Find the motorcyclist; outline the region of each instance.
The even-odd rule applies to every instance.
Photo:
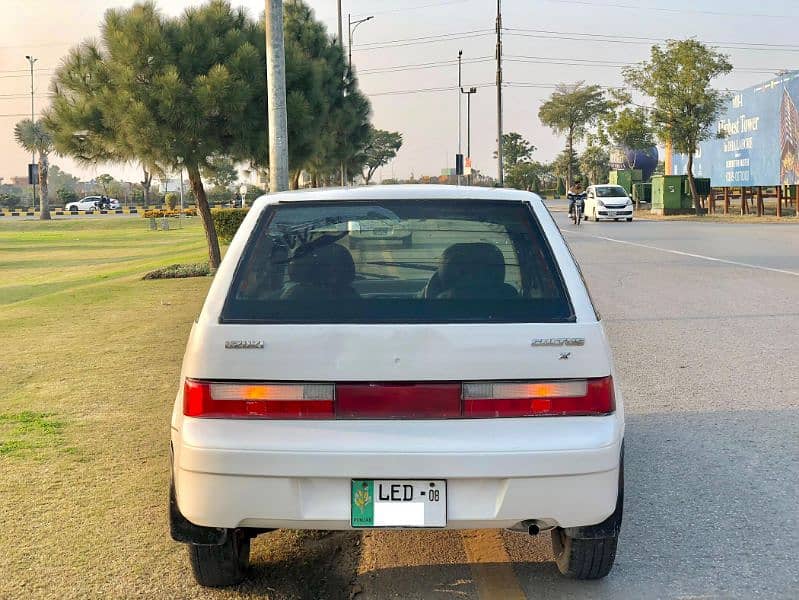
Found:
[[[582,185],[579,181],[575,181],[570,188],[567,194],[567,198],[569,202],[568,209],[568,214],[570,215],[573,213],[575,202],[582,197],[583,193]]]

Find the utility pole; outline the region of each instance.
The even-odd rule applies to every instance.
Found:
[[[34,64],[39,60],[29,55],[25,55],[30,65],[31,96],[31,120],[35,125],[34,95]],[[36,183],[34,179],[32,183],[33,187],[32,189],[33,193],[32,198],[32,209],[35,213],[36,203]],[[31,163],[36,165],[35,152],[32,152]]]
[[[284,191],[288,189],[288,148],[284,45],[283,22],[283,0],[266,0],[266,49],[268,120],[269,134],[270,192]]]
[[[496,34],[497,38],[496,45],[496,56],[497,66],[496,77],[497,99],[497,139],[498,179],[499,187],[504,187],[503,160],[502,146],[503,130],[502,82],[502,41],[501,36],[502,28],[501,5],[501,0],[497,0]]]
[[[343,32],[342,13],[341,0],[337,0],[338,14],[338,32],[339,44],[343,55]],[[340,184],[343,188],[346,184],[346,177],[345,162],[342,160],[340,164]],[[346,96],[346,88],[344,92]],[[349,68],[349,63],[347,64],[348,68]]]
[[[458,96],[458,155],[462,155],[462,144],[461,127],[462,123],[461,106],[461,94],[463,93],[461,71],[463,50],[461,49],[458,54],[458,89],[459,87]],[[457,172],[457,185],[462,186],[462,176],[460,172]],[[457,163],[456,168],[457,170]]]

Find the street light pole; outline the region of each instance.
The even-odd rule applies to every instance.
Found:
[[[25,55],[30,65],[31,96],[31,119],[32,123],[35,123],[34,96],[34,64],[39,60],[29,55]],[[36,201],[36,184],[34,179],[33,186],[32,209],[35,213]],[[35,152],[32,152],[31,164],[36,164],[35,156]]]
[[[349,36],[348,37],[348,65],[351,69],[352,65],[352,37],[355,31],[359,25],[374,18],[374,16],[370,16],[354,21],[351,20],[351,14],[348,13]]]
[[[347,64],[349,72],[351,75],[352,67],[352,38],[355,31],[359,25],[374,18],[370,16],[354,21],[352,21],[350,12],[348,15],[348,59]],[[341,183],[342,187],[347,185],[348,176],[347,172],[346,161],[342,159],[341,166]],[[341,15],[340,0],[339,3],[339,35],[341,35]]]
[[[462,124],[461,105],[462,105],[461,98],[461,94],[463,93],[461,73],[462,57],[463,52],[461,48],[458,54],[458,86],[459,90],[458,95],[458,155],[462,155],[462,141],[461,128]],[[462,176],[460,172],[456,172],[458,186],[462,185]],[[456,170],[458,166],[456,160]]]

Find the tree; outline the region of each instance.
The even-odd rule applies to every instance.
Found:
[[[158,165],[175,170],[182,159],[205,229],[211,269],[219,267],[220,250],[201,175],[209,157],[222,154],[263,163],[266,159],[265,38],[263,26],[252,21],[242,9],[233,10],[227,1],[212,0],[200,7],[187,8],[179,18],[163,17],[151,2],[136,4],[130,9],[108,9],[101,27],[101,43],[86,42],[70,52],[54,76],[52,105],[45,118],[55,127],[58,150],[87,160],[138,161],[147,166]]]
[[[610,157],[608,152],[602,147],[595,145],[589,145],[583,152],[579,159],[580,170],[584,173],[589,180],[590,184],[606,183],[608,181],[610,166]]]
[[[67,187],[63,186],[58,189],[56,193],[58,198],[62,205],[71,202],[76,201],[79,199],[78,195],[74,189]]]
[[[203,170],[203,176],[217,187],[228,188],[238,181],[238,173],[235,167],[234,161],[230,157],[222,156],[216,156],[210,158],[207,165]]]
[[[109,194],[109,188],[115,180],[111,175],[106,173],[100,175],[95,178],[96,182],[101,186],[103,195],[108,196]]]
[[[623,70],[625,79],[629,85],[653,98],[654,104],[651,114],[651,119],[656,134],[664,143],[671,144],[674,150],[687,155],[687,174],[696,213],[701,215],[701,206],[693,173],[693,159],[699,143],[716,135],[713,127],[723,111],[727,97],[725,93],[709,87],[712,80],[731,71],[732,67],[727,56],[706,46],[697,40],[668,40],[664,46],[652,46],[650,60]]]
[[[528,162],[519,162],[506,169],[505,180],[506,186],[517,189],[539,193],[548,171],[548,167],[540,162],[532,161]]]
[[[46,124],[41,121],[35,122],[26,118],[15,125],[14,134],[17,143],[29,153],[38,153],[38,173],[40,192],[40,220],[51,220],[49,208],[48,189],[48,177],[49,155],[53,148],[53,138]]]
[[[626,168],[630,169],[635,168],[635,160],[628,160],[628,155],[635,156],[636,152],[651,149],[655,144],[654,133],[649,123],[645,108],[640,107],[636,108],[626,107],[612,117],[607,127],[607,132],[611,140],[616,146],[630,151],[625,153]]]
[[[58,193],[62,190],[70,190],[76,193],[76,189],[79,182],[78,178],[62,170],[56,164],[50,164],[48,171],[48,186],[50,190],[56,190],[56,195],[60,200],[62,196]]]
[[[503,165],[505,177],[513,167],[520,163],[529,162],[533,152],[538,149],[516,132],[510,132],[502,136]],[[494,158],[497,159],[497,154],[494,150]]]
[[[551,165],[552,172],[560,179],[564,181],[564,190],[568,190],[574,181],[577,181],[580,177],[579,156],[575,152],[569,153],[568,149],[564,149],[556,158]]]
[[[366,173],[363,175],[366,185],[368,185],[376,170],[381,167],[389,163],[397,154],[403,143],[402,134],[398,132],[391,132],[370,127],[369,137],[365,150],[364,148]]]
[[[566,166],[567,170],[565,174],[567,187],[571,187],[573,176],[573,166],[575,159],[575,144],[580,142],[588,132],[612,107],[613,103],[607,99],[601,87],[596,85],[586,85],[581,81],[571,85],[562,84],[558,85],[549,100],[542,104],[539,110],[539,119],[545,126],[549,127],[557,134],[566,134]]]

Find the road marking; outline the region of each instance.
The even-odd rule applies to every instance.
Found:
[[[799,272],[792,271],[768,267],[713,257],[664,248],[650,245],[633,242],[607,237],[593,235],[581,232],[565,230],[565,233],[579,234],[606,241],[638,247],[660,251],[677,255],[737,266],[750,268],[794,276],[799,277]]]
[[[473,578],[478,588],[478,593],[480,600],[523,600],[527,599],[518,582],[500,532],[496,530],[461,531],[464,548],[469,561]]]

